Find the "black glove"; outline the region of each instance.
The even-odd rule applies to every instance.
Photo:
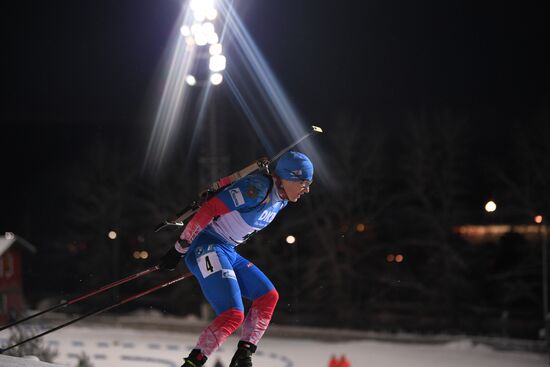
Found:
[[[164,270],[168,270],[173,271],[181,260],[184,255],[176,250],[173,246],[160,258],[160,261],[158,265],[159,269]]]
[[[243,341],[239,341],[238,348],[233,357],[230,363],[229,367],[252,367],[252,363],[251,358],[252,354],[255,352],[257,347],[253,343]]]

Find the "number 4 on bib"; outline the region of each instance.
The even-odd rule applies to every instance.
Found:
[[[213,271],[213,266],[212,266],[208,255],[207,257],[206,255],[205,260],[206,270],[212,273]]]
[[[202,276],[205,278],[219,271],[222,269],[218,256],[216,252],[209,252],[197,258],[197,260]]]

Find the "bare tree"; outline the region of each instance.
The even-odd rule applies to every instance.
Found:
[[[524,309],[538,310],[541,303],[542,273],[541,259],[548,263],[548,259],[541,258],[541,250],[538,245],[542,245],[543,225],[548,226],[550,211],[550,116],[546,110],[533,118],[527,118],[513,126],[511,140],[509,146],[509,155],[505,165],[497,167],[493,171],[503,184],[503,188],[499,193],[504,203],[505,220],[515,223],[525,223],[534,224],[534,218],[538,215],[542,215],[542,223],[540,229],[540,240],[537,246],[528,246],[525,240],[519,236],[508,236],[502,239],[499,245],[499,253],[502,260],[497,263],[494,270],[489,279],[493,287],[498,287],[499,293],[495,300],[501,308],[505,309],[522,305]],[[506,261],[507,257],[513,261]],[[520,251],[514,251],[517,247]]]
[[[296,205],[285,209],[284,219],[277,220],[268,231],[279,234],[275,240],[269,240],[270,234],[260,234],[253,239],[254,244],[270,245],[271,253],[253,252],[257,262],[269,266],[271,275],[281,291],[281,304],[302,321],[321,322],[328,309],[335,318],[324,322],[332,323],[336,320],[355,327],[359,310],[367,301],[370,288],[368,284],[375,269],[369,268],[364,265],[380,246],[373,243],[379,215],[398,198],[387,192],[385,157],[386,141],[376,124],[341,119],[338,124],[338,130],[330,132],[326,166],[330,167],[330,176],[336,184],[336,188],[316,182],[312,187],[313,194]],[[295,234],[298,242],[294,245],[284,244],[284,234]],[[272,258],[273,252],[282,258],[275,263]],[[319,315],[319,304],[324,305]]]
[[[421,302],[452,312],[460,303],[460,297],[469,291],[469,286],[466,280],[468,268],[464,258],[464,254],[452,231],[452,227],[464,220],[465,206],[469,185],[466,178],[471,176],[471,168],[467,164],[469,142],[467,138],[466,119],[454,117],[449,111],[427,116],[423,115],[411,118],[403,132],[402,141],[403,151],[399,174],[403,192],[408,194],[399,204],[399,208],[394,215],[399,218],[400,230],[395,232],[399,236],[394,239],[400,242],[410,263],[406,277],[408,281],[401,284],[403,290],[409,288],[415,292],[414,301]]]

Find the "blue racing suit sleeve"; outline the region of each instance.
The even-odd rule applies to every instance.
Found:
[[[264,200],[270,188],[270,177],[260,174],[253,174],[243,178],[234,183],[215,196],[224,203],[230,211],[241,211],[256,207],[258,205]]]

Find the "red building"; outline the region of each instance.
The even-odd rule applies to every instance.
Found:
[[[25,309],[25,303],[23,293],[22,272],[24,261],[24,252],[36,253],[36,248],[28,242],[20,237],[8,232],[4,236],[0,236],[0,325],[6,324],[13,318],[21,314]]]

